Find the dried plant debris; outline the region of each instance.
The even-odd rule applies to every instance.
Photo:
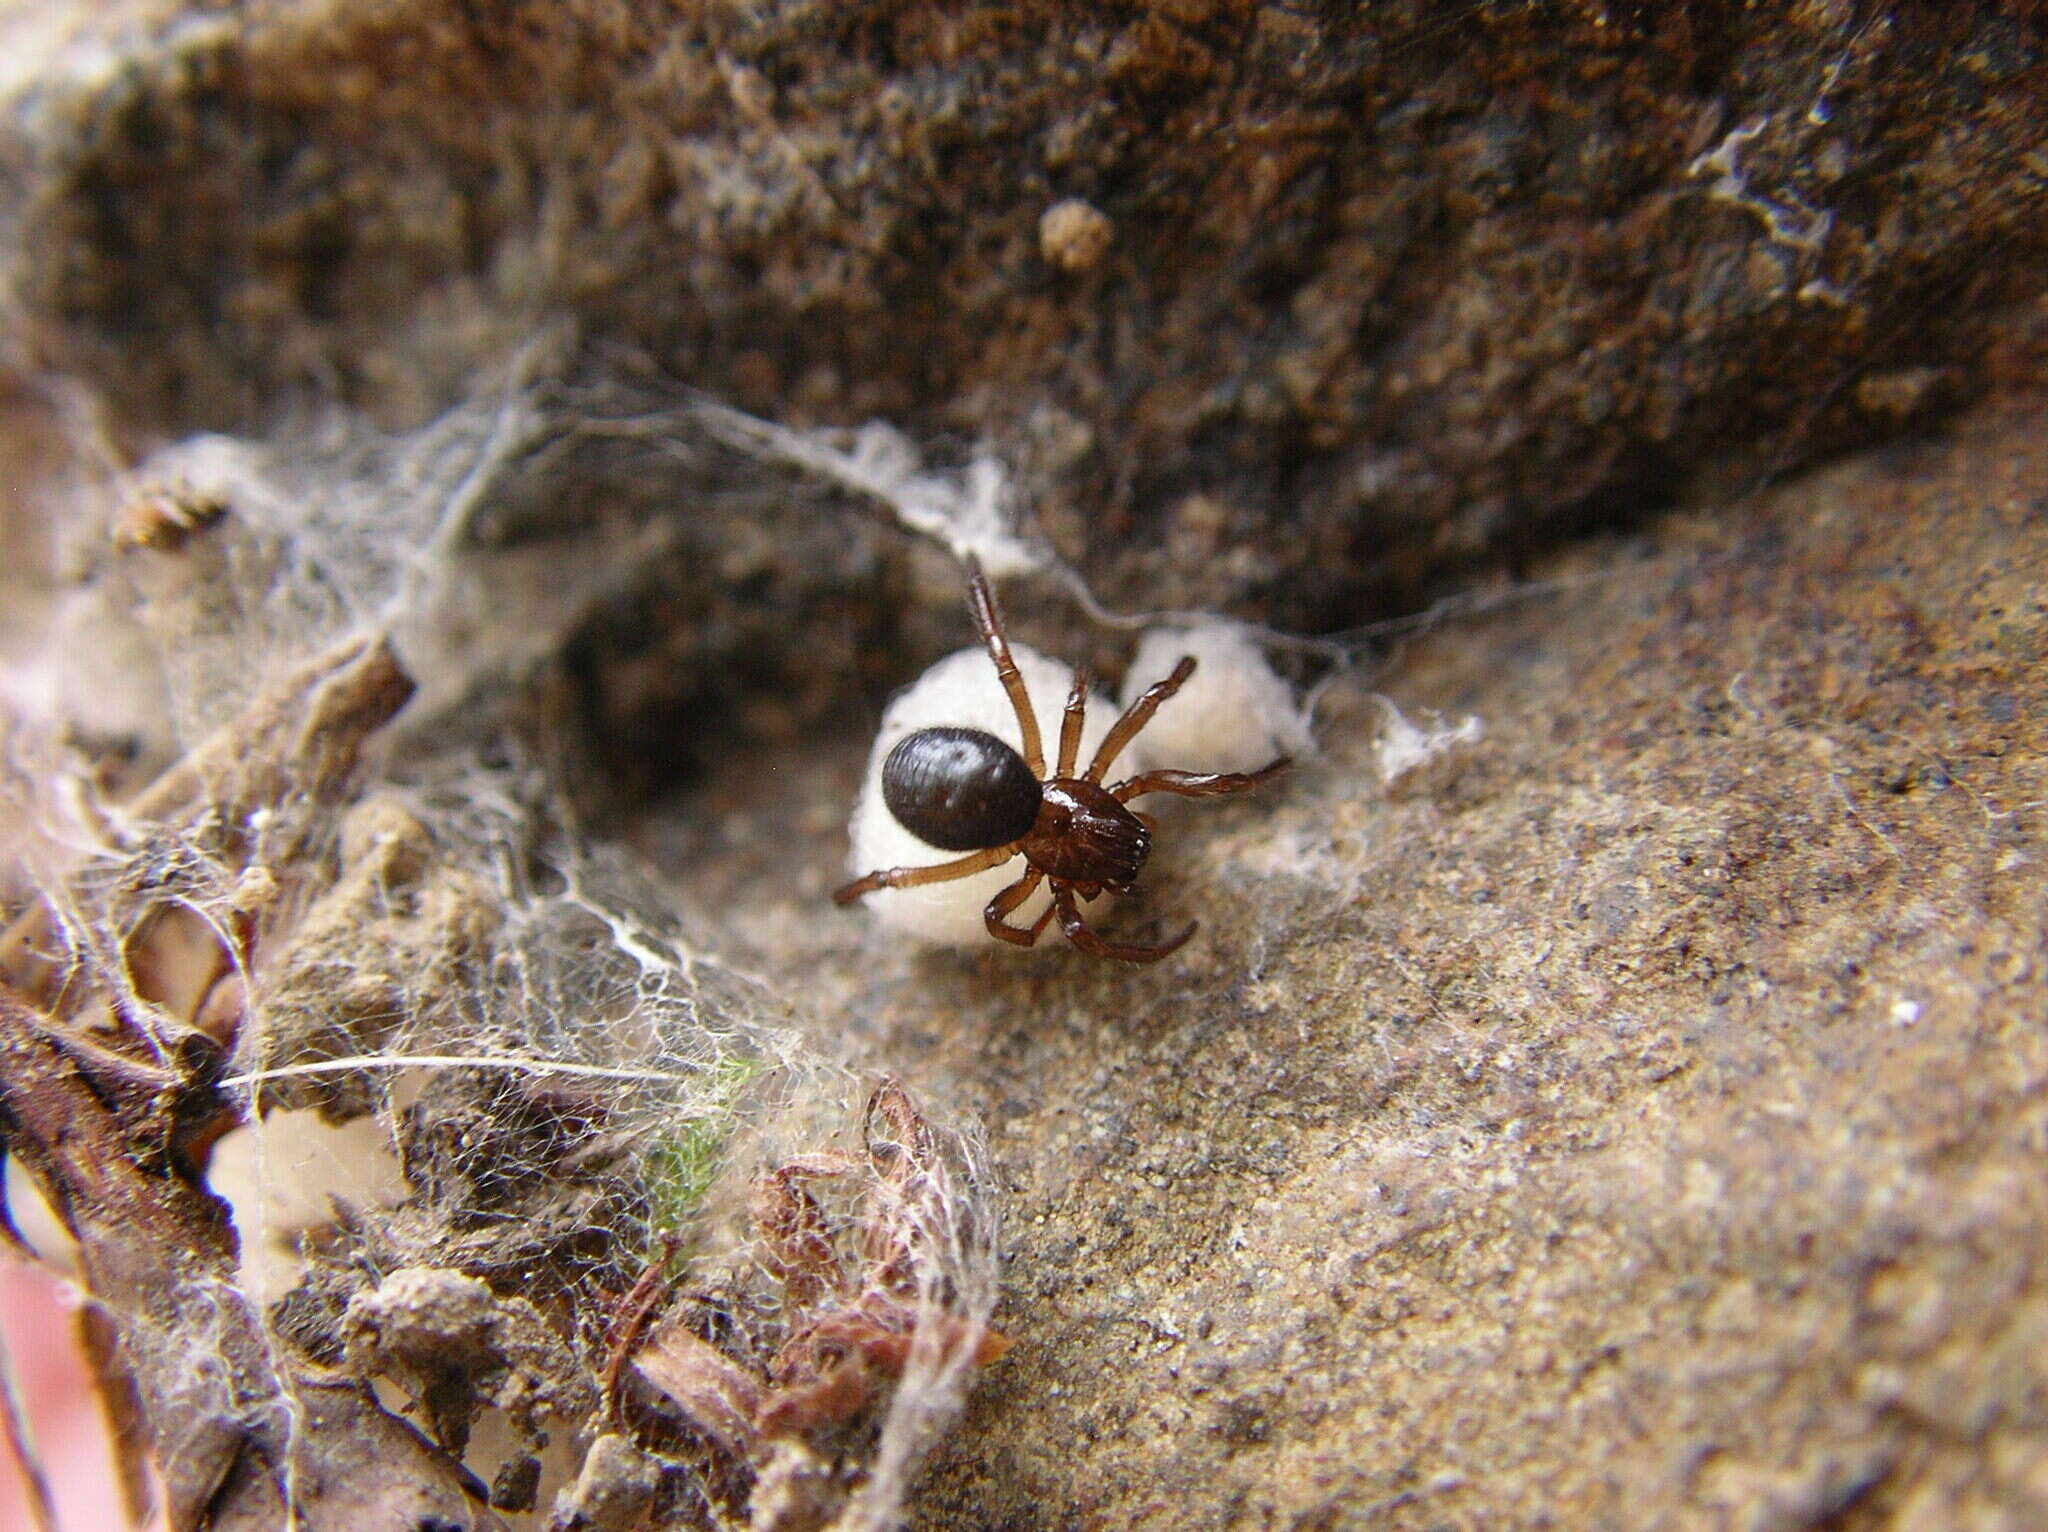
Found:
[[[224,974],[247,965],[267,936],[268,912],[237,911],[235,894],[258,869],[319,863],[321,827],[347,793],[367,739],[404,702],[411,686],[386,647],[359,640],[322,655],[290,675],[131,804],[135,838],[24,904],[0,941],[0,1140],[30,1173],[76,1243],[82,1278],[118,1330],[120,1363],[150,1424],[171,1527],[227,1527],[416,1525],[429,1516],[469,1529],[502,1524],[477,1502],[472,1475],[405,1423],[381,1411],[349,1376],[282,1354],[236,1280],[237,1233],[204,1179],[210,1148],[245,1107],[223,1081],[233,1043],[197,1026]],[[178,913],[197,913],[220,938],[214,951],[192,940]]]
[[[364,747],[409,691],[387,647],[355,642],[318,657],[124,806],[133,836],[23,905],[0,947],[0,1130],[78,1243],[83,1279],[114,1319],[163,1473],[172,1527],[413,1525],[500,1526],[498,1510],[549,1509],[557,1526],[887,1526],[914,1463],[975,1363],[995,1357],[993,1222],[971,1144],[930,1124],[893,1080],[870,1098],[858,1156],[828,1146],[848,1079],[803,1052],[771,995],[692,950],[651,914],[626,868],[566,850],[513,779],[351,800]],[[338,1196],[324,1226],[290,1231],[304,1275],[265,1313],[250,1297],[237,1257],[272,1237],[261,1202],[209,1182],[213,1144],[241,1123],[300,1107],[384,1124],[405,1176],[403,1201],[377,1209]],[[479,1456],[474,1428],[488,1412],[503,1421]],[[543,1461],[572,1481],[554,1496]]]
[[[756,1241],[715,1286],[678,1293],[660,1329],[631,1360],[638,1387],[621,1388],[616,1407],[654,1441],[666,1439],[699,1464],[717,1515],[735,1524],[787,1532],[830,1523],[850,1493],[865,1489],[879,1435],[953,1390],[973,1366],[998,1359],[1009,1343],[986,1323],[993,1292],[973,1251],[987,1248],[990,1232],[975,1209],[974,1172],[892,1077],[877,1087],[866,1108],[863,1155],[821,1151],[789,1157],[757,1174],[749,1197]],[[884,1525],[890,1496],[885,1485],[841,1525]]]
[[[110,541],[119,553],[146,549],[175,554],[188,540],[227,513],[225,500],[180,484],[143,486],[121,509],[111,526]]]
[[[104,498],[65,500],[93,598],[83,624],[112,623],[155,657],[159,695],[109,735],[78,727],[99,684],[89,650],[46,638],[5,660],[37,683],[5,693],[7,863],[0,875],[0,1144],[44,1195],[113,1331],[102,1373],[154,1448],[173,1526],[543,1525],[892,1525],[911,1468],[957,1404],[994,1300],[993,1213],[971,1141],[930,1125],[893,1084],[878,1095],[861,1155],[833,1147],[861,1133],[858,1082],[801,1042],[783,998],[717,959],[625,856],[572,834],[561,757],[545,656],[616,577],[595,547],[584,561],[500,548],[488,525],[609,453],[652,454],[690,474],[721,452],[681,407],[624,415],[619,397],[533,384],[523,355],[501,394],[395,438],[345,423],[292,449],[204,436],[152,453],[134,482],[176,486],[117,511],[110,550]],[[728,1435],[702,1434],[631,1365],[674,1320],[682,1293],[733,1310],[730,1362],[761,1394]],[[821,1242],[808,1259],[749,1211],[756,1174],[766,1174]],[[305,1166],[329,1156],[315,1194]]]
[[[486,1403],[505,1412],[523,1438],[539,1441],[549,1421],[574,1428],[588,1419],[595,1400],[567,1348],[533,1304],[522,1298],[496,1296],[484,1282],[456,1271],[408,1267],[393,1273],[375,1288],[358,1293],[348,1304],[343,1326],[351,1369],[364,1376],[385,1376],[401,1383],[416,1402],[430,1434],[452,1452],[462,1451],[474,1419]]]

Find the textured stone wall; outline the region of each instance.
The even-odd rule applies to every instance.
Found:
[[[8,156],[26,170],[7,202],[21,315],[41,356],[90,378],[134,431],[263,427],[306,399],[339,397],[399,424],[461,397],[479,360],[560,315],[657,376],[794,424],[888,418],[928,439],[993,437],[1033,472],[1045,529],[1115,594],[1229,605],[1324,628],[1592,517],[1637,516],[1719,458],[1750,475],[1889,434],[1986,386],[1985,349],[2011,304],[2041,290],[2042,33],[2023,5],[1241,4],[460,4],[412,0],[180,8],[132,3],[86,10],[119,64],[81,46],[38,80]]]

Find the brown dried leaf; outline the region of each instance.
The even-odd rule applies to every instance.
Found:
[[[754,1422],[763,1438],[783,1437],[839,1428],[854,1420],[878,1398],[883,1380],[855,1362],[833,1367],[815,1380],[787,1385],[768,1395]]]
[[[807,1310],[841,1284],[842,1276],[829,1224],[821,1207],[802,1182],[818,1175],[834,1175],[852,1167],[820,1156],[787,1162],[757,1175],[750,1190],[749,1211],[761,1239],[768,1268],[784,1287],[785,1304],[798,1311]]]
[[[752,1458],[756,1444],[754,1420],[761,1407],[764,1391],[760,1382],[725,1354],[678,1323],[661,1332],[635,1359],[632,1366],[646,1379],[681,1408],[693,1429],[738,1463]]]
[[[290,672],[144,790],[129,807],[142,819],[171,823],[195,812],[206,812],[229,824],[241,825],[250,813],[296,793],[315,800],[334,797],[352,774],[364,742],[408,701],[415,686],[382,636],[356,636],[334,646]]]

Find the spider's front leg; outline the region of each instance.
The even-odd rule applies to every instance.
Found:
[[[1015,883],[1007,887],[990,900],[984,911],[984,922],[989,934],[1001,940],[1027,947],[1033,946],[1046,928],[1055,912],[1051,903],[1030,927],[1010,924],[1008,917],[1036,891],[1046,874],[1034,867]]]
[[[1192,923],[1176,937],[1163,944],[1152,946],[1116,942],[1099,936],[1087,926],[1074,902],[1073,890],[1065,885],[1055,885],[1053,910],[1057,912],[1064,934],[1077,948],[1090,955],[1135,963],[1152,963],[1167,957],[1184,945],[1196,932],[1199,923]]]
[[[1252,790],[1287,769],[1292,763],[1292,758],[1283,756],[1264,767],[1248,773],[1201,773],[1171,770],[1157,770],[1124,780],[1109,789],[1111,796],[1121,803],[1148,793],[1163,792],[1190,797],[1241,793]]]

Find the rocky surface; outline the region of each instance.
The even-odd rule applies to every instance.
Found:
[[[1326,695],[1322,754],[1253,803],[1195,804],[1169,818],[1138,925],[1203,918],[1195,943],[1159,969],[1128,971],[1074,954],[917,955],[820,908],[840,844],[819,830],[795,876],[768,828],[829,791],[812,782],[761,812],[739,917],[775,971],[802,973],[811,1008],[934,1093],[978,1106],[1008,1188],[1008,1290],[997,1320],[1016,1340],[921,1493],[917,1527],[2029,1527],[2048,1517],[2048,1203],[2039,1169],[2048,1125],[2048,977],[2041,882],[2048,795],[2048,440],[2036,398],[1976,418],[1954,436],[1854,460],[1735,508],[1675,514],[1637,542],[1582,549],[1546,569],[1567,588],[1514,614],[1456,623]],[[1483,719],[1485,735],[1383,785],[1374,743],[1387,718],[1370,685],[1419,722],[1426,709]]]
[[[297,407],[338,397],[390,424],[413,423],[470,390],[479,360],[564,317],[616,362],[799,425],[888,418],[924,439],[992,437],[1032,473],[1045,532],[1113,598],[1238,608],[1295,626],[1342,625],[1367,601],[1412,601],[1418,584],[1664,498],[1716,454],[1783,467],[1981,392],[2000,312],[2040,289],[2044,37],[2024,8],[1997,4],[1621,7],[1601,4],[1293,5],[1197,0],[1158,5],[587,3],[532,8],[411,0],[193,6],[130,0],[82,11],[82,39],[42,60],[0,156],[23,171],[0,203],[20,319],[35,356],[104,390],[121,434],[274,428]],[[62,24],[30,5],[12,23],[39,41]]]

